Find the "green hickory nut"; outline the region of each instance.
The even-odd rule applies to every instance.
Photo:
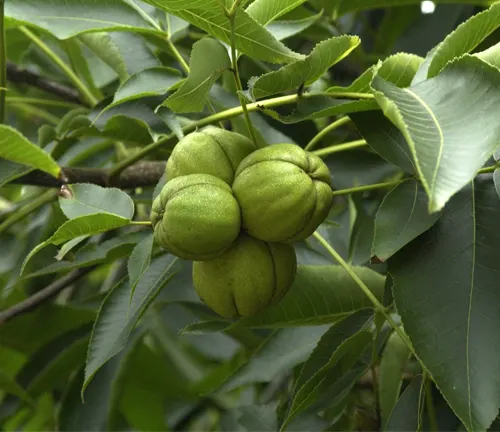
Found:
[[[198,173],[209,174],[219,178],[228,184],[232,185],[237,167],[244,158],[256,149],[252,141],[240,134],[212,126],[209,126],[201,131],[191,133],[179,141],[172,152],[167,162],[166,169],[166,179],[170,180],[185,175]]]
[[[222,255],[212,260],[193,263],[193,281],[195,289],[201,300],[214,311],[223,317],[244,317],[253,315],[270,305],[275,304],[288,292],[295,278],[297,267],[296,257],[293,246],[281,243],[268,243],[254,238],[242,232],[230,248]]]
[[[332,194],[329,169],[319,157],[293,144],[276,144],[257,150],[245,158],[238,168],[233,185],[233,192],[241,208],[243,229],[253,236],[264,241],[293,243],[304,239],[311,235],[326,218],[332,205]]]
[[[232,193],[231,188],[224,182],[216,177],[205,174],[193,174],[176,178],[168,182],[153,203],[151,215],[151,220],[156,241],[165,249],[182,259],[189,260],[204,260],[213,258],[221,254],[230,247],[239,234],[241,225],[240,208]]]

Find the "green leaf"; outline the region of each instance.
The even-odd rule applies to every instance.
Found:
[[[60,174],[61,170],[56,161],[48,154],[37,146],[33,144],[24,136],[19,132],[8,126],[0,125],[0,157],[10,161],[26,165],[43,171],[57,178]]]
[[[303,4],[307,0],[254,0],[249,6],[246,11],[255,21],[264,26],[265,26],[282,16]]]
[[[500,3],[492,5],[489,9],[479,13],[460,25],[454,32],[450,33],[431,55],[432,59],[429,65],[427,76],[429,78],[436,76],[444,69],[447,63],[462,55],[470,52],[492,33],[500,27]]]
[[[0,158],[0,187],[14,180],[31,171],[31,169],[25,165],[18,164],[5,159]]]
[[[379,383],[379,394],[380,408],[382,424],[382,428],[384,428],[399,398],[401,388],[403,380],[403,375],[411,353],[407,345],[395,331],[389,336],[380,360]]]
[[[392,83],[398,87],[402,88],[410,86],[414,77],[424,60],[423,58],[412,54],[403,53],[399,53],[389,57],[383,61],[377,71],[377,75],[387,81]]]
[[[88,235],[84,235],[82,236],[76,237],[71,240],[70,240],[63,245],[60,249],[58,253],[55,258],[59,261],[64,259],[65,256],[73,249],[89,237]]]
[[[301,14],[293,18],[289,17],[289,13],[281,20],[272,22],[265,27],[276,39],[280,41],[300,33],[310,27],[320,19],[322,15],[322,11],[316,14],[311,13],[306,8],[300,8]]]
[[[190,72],[187,79],[175,93],[166,99],[163,105],[167,106],[176,112],[198,112],[203,110],[207,102],[210,90],[213,85],[223,72],[231,67],[231,63],[226,48],[217,41],[209,38],[205,38],[195,43],[192,50],[190,62]]]
[[[295,383],[294,390],[294,395],[311,379],[329,362],[330,358],[337,349],[344,341],[362,330],[369,322],[373,316],[373,311],[366,309],[352,313],[330,327],[326,333],[324,333],[302,368],[300,374]]]
[[[66,39],[78,34],[91,31],[116,30],[125,30],[141,32],[154,32],[159,31],[150,20],[144,18],[143,14],[139,13],[137,6],[132,3],[119,0],[34,0],[27,2],[23,0],[10,0],[5,6],[5,16],[20,22],[32,24],[51,33],[60,39]]]
[[[30,259],[43,248],[51,244],[58,245],[77,237],[84,235],[92,235],[118,228],[129,224],[130,220],[119,216],[103,213],[97,213],[75,218],[64,223],[50,238],[36,246],[28,255],[23,262],[21,269],[22,276],[26,266]]]
[[[295,62],[251,80],[249,86],[252,96],[256,99],[267,97],[274,94],[297,88],[302,84],[309,85],[317,80],[332,66],[344,58],[360,44],[360,39],[355,36],[342,36],[338,37],[334,37],[319,43],[306,58]]]
[[[73,219],[88,215],[102,213],[106,213],[118,216],[127,219],[132,219],[134,212],[134,204],[129,195],[117,188],[105,188],[97,185],[89,184],[73,184],[69,187],[73,195],[69,198],[60,197],[59,201],[61,209],[68,219]]]
[[[154,237],[152,233],[151,233],[136,245],[129,258],[127,265],[130,284],[132,288],[131,291],[131,296],[132,296],[140,279],[150,266]]]
[[[93,330],[89,347],[85,371],[85,378],[83,390],[87,387],[98,370],[125,347],[130,334],[140,318],[161,290],[175,274],[178,260],[171,255],[165,255],[153,261],[138,283],[132,297],[130,295],[130,287],[128,283],[120,283],[109,293],[100,308]]]
[[[77,251],[71,261],[59,261],[37,270],[24,276],[25,279],[68,270],[79,268],[111,261],[129,255],[132,251],[134,246],[149,234],[146,230],[141,232],[132,232],[115,237],[100,244],[88,243]]]
[[[348,259],[350,264],[361,266],[367,264],[370,260],[372,254],[371,250],[374,236],[374,224],[375,226],[373,210],[367,212],[366,205],[359,197],[352,197],[352,198],[356,211],[355,221],[351,233],[349,247],[349,255]]]
[[[16,396],[28,404],[33,405],[34,403],[30,396],[20,384],[14,378],[10,376],[4,371],[0,368],[0,389],[11,395]]]
[[[120,374],[122,366],[126,361],[127,357],[133,352],[141,338],[137,336],[125,349],[106,364],[96,373],[94,378],[87,387],[84,401],[80,391],[84,377],[83,370],[73,376],[73,378],[69,383],[63,396],[60,409],[58,411],[58,430],[63,431],[99,431],[108,430],[107,425],[108,418],[111,412],[113,392],[115,387],[119,385],[118,378]]]
[[[327,392],[338,381],[342,380],[351,370],[354,365],[360,358],[363,353],[372,343],[372,336],[371,332],[364,330],[350,337],[339,345],[324,364],[297,392],[294,396],[288,413],[280,430],[284,430],[291,420],[311,406],[316,398],[320,397],[323,392]],[[347,383],[348,387],[350,380]]]
[[[371,308],[371,304],[361,290],[347,273],[339,266],[299,266],[296,278],[290,290],[278,304],[267,308],[254,316],[241,319],[232,327],[275,328],[290,327],[308,325],[315,325],[333,322],[360,309]],[[355,272],[379,299],[383,298],[384,284],[384,277],[377,273],[365,267],[354,267]]]
[[[318,94],[307,94],[305,98],[300,98],[297,103],[288,106],[282,109],[278,108],[274,110],[268,109],[261,110],[262,112],[285,124],[290,124],[342,114],[348,114],[356,112],[369,111],[379,108],[374,99],[356,100],[344,98],[335,98]]]
[[[401,131],[409,145],[421,180],[429,199],[429,212],[435,212],[441,210],[449,199],[472,179],[498,146],[500,135],[500,124],[496,123],[497,112],[495,108],[500,104],[500,71],[477,58],[468,54],[448,64],[437,77],[405,89],[401,89],[376,76],[371,84],[376,91],[376,98],[384,112]],[[471,147],[470,142],[476,143]]]
[[[412,380],[399,399],[390,417],[384,430],[386,431],[395,432],[418,431],[421,427],[421,415],[423,408],[423,391],[425,384],[422,375],[418,375]]]
[[[425,192],[416,180],[406,180],[391,190],[385,197],[377,213],[375,221],[375,233],[372,251],[373,255],[380,259],[381,261],[385,261],[398,251],[417,237],[432,227],[439,219],[440,213],[429,214],[427,210],[427,201]]]
[[[181,75],[177,70],[167,67],[158,66],[141,71],[133,75],[119,87],[114,96],[113,101],[106,109],[110,108],[124,102],[151,96],[162,95],[164,94],[181,80]]]
[[[289,372],[292,368],[306,360],[323,334],[327,331],[328,326],[313,326],[311,327],[301,327],[278,330],[265,340],[247,361],[221,388],[222,391],[228,391],[251,383],[268,382],[284,374]]]
[[[83,34],[79,36],[79,39],[99,58],[114,71],[116,72],[121,82],[125,81],[129,76],[124,57],[120,49],[112,38],[110,34],[98,32],[100,33],[95,33]]]
[[[404,137],[398,128],[391,123],[389,119],[385,117],[381,111],[367,111],[365,112],[351,113],[349,116],[356,126],[357,129],[370,147],[382,157],[404,171],[412,174],[416,173],[416,169],[412,157],[410,149]]]
[[[500,402],[497,383],[500,378],[500,352],[491,348],[500,345],[500,335],[496,330],[500,324],[500,316],[497,299],[498,293],[498,274],[500,270],[500,237],[494,221],[500,217],[500,203],[493,184],[489,179],[483,180],[477,179],[474,184],[463,189],[447,205],[440,220],[429,230],[389,260],[389,270],[394,280],[393,291],[398,311],[416,352],[426,367],[449,404],[468,430],[486,430],[498,413]]]
[[[497,43],[491,47],[481,52],[474,54],[476,56],[484,61],[488,62],[490,64],[495,67],[500,69],[500,43]]]
[[[74,307],[62,306],[52,304],[48,304],[37,309],[29,314],[20,316],[15,319],[0,326],[0,345],[11,347],[30,356],[46,344],[65,333],[72,330],[92,322],[95,318],[95,312],[89,309],[79,309]]]
[[[250,57],[272,63],[285,63],[300,59],[302,55],[294,52],[278,41],[263,27],[259,24],[243,10],[239,10],[235,18],[235,44],[237,49]],[[191,0],[187,2],[180,2],[176,0],[144,0],[147,2],[183,19],[200,28],[225,43],[231,44],[231,26],[223,8],[218,0]]]

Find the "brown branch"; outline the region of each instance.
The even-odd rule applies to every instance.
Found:
[[[34,170],[12,181],[12,183],[27,185],[31,185],[58,188],[65,184],[84,183],[90,183],[102,186],[107,186],[116,187],[122,189],[132,189],[138,187],[144,187],[156,185],[165,171],[165,162],[146,161],[131,166],[124,170],[117,178],[109,180],[109,170],[105,169],[72,167],[66,167],[62,169],[63,175],[61,179],[57,179],[42,171],[38,170]]]
[[[54,297],[66,288],[79,279],[95,269],[95,265],[90,267],[82,268],[74,270],[36,293],[22,302],[16,304],[10,308],[0,312],[0,326],[18,316],[31,311],[43,303]]]
[[[49,80],[40,76],[36,73],[26,69],[18,67],[18,66],[8,61],[7,66],[7,78],[9,82],[20,84],[27,84],[58,96],[66,101],[76,103],[85,106],[89,106],[87,102],[81,98],[77,91],[71,88]]]

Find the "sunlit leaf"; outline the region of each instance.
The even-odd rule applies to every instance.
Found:
[[[50,238],[36,246],[28,255],[25,259],[21,268],[21,276],[23,273],[26,265],[33,256],[46,246],[50,244],[58,245],[77,237],[84,235],[91,235],[101,233],[127,225],[130,221],[129,219],[110,214],[102,213],[96,213],[71,219],[62,225]]]
[[[0,125],[0,157],[16,163],[27,165],[44,171],[57,178],[61,170],[56,161],[48,154],[40,148],[32,143],[18,131],[8,126]]]
[[[128,30],[148,32],[158,31],[151,21],[147,19],[138,11],[138,7],[131,2],[127,2],[120,0],[36,0],[10,0],[5,6],[5,16],[21,22],[30,23],[50,32],[60,39],[65,39],[78,34],[91,31],[114,30]]]
[[[251,80],[249,86],[251,92],[254,98],[258,99],[299,87],[302,84],[309,85],[318,79],[333,65],[337,63],[345,57],[360,44],[360,38],[353,36],[339,36],[320,42],[304,60],[300,60]]]
[[[224,71],[231,67],[231,63],[226,48],[217,41],[209,38],[205,38],[195,43],[193,47],[190,62],[190,72],[188,78],[174,94],[167,98],[163,105],[167,106],[176,112],[195,112],[202,111],[207,101],[208,95],[212,86]]]
[[[265,26],[282,16],[296,8],[307,1],[305,0],[254,0],[245,11],[260,24]]]
[[[420,178],[429,198],[429,211],[434,212],[441,210],[449,199],[472,179],[476,173],[493,153],[499,144],[500,126],[495,120],[500,102],[500,71],[476,57],[465,55],[449,64],[437,77],[408,88],[401,89],[379,77],[374,78],[372,85],[376,92],[377,101],[394,124],[398,126],[409,145]],[[471,147],[470,142],[476,143]]]
[[[132,200],[128,194],[116,188],[105,188],[97,185],[89,184],[74,184],[69,187],[73,195],[69,198],[59,197],[60,208],[69,219],[74,219],[82,216],[100,213],[106,213],[113,214],[128,219],[132,219],[134,211],[134,205]]]
[[[294,52],[278,41],[262,26],[243,10],[239,10],[235,19],[235,45],[238,50],[254,58],[275,63],[286,63],[302,58],[300,54]],[[188,3],[177,0],[145,0],[145,1],[185,20],[209,33],[227,44],[231,44],[231,26],[223,8],[218,0],[193,0]]]

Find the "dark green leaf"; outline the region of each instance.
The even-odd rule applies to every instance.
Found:
[[[136,245],[129,258],[127,266],[128,270],[130,284],[132,288],[131,291],[132,296],[140,279],[147,270],[150,264],[154,238],[153,233],[151,233]]]
[[[130,295],[130,287],[128,283],[119,283],[108,295],[101,306],[93,331],[89,347],[85,372],[85,379],[84,388],[88,386],[97,371],[125,347],[130,334],[142,315],[161,290],[173,276],[176,270],[177,258],[170,255],[165,255],[154,260],[148,270],[144,273],[137,286],[132,297]]]
[[[306,410],[310,405],[336,382],[347,376],[354,364],[358,361],[362,354],[371,344],[372,340],[372,336],[371,332],[364,330],[350,337],[338,346],[338,348],[333,352],[328,360],[297,392],[293,398],[290,409],[282,426],[281,430],[285,429],[287,424],[298,415]]]
[[[399,129],[390,122],[381,111],[369,111],[349,114],[349,116],[355,124],[357,129],[366,141],[368,145],[382,157],[404,171],[410,173],[417,173],[412,159],[411,152],[405,139]]]
[[[440,217],[440,213],[429,214],[427,207],[427,200],[425,192],[416,180],[408,180],[399,184],[386,195],[377,213],[375,220],[375,236],[373,242],[373,255],[379,259],[385,261],[411,241],[432,227]]]
[[[347,316],[343,319],[329,328],[327,332],[322,335],[321,338],[302,368],[300,374],[295,383],[294,395],[311,379],[329,362],[331,357],[337,349],[344,341],[357,333],[366,327],[373,315],[372,311],[367,309],[355,312]]]
[[[392,412],[392,413],[384,430],[390,432],[397,432],[416,431],[420,430],[423,393],[423,388],[424,384],[422,375],[417,375],[411,382],[402,394]]]
[[[406,344],[395,331],[389,337],[381,357],[379,373],[379,394],[380,408],[382,424],[382,428],[384,428],[399,398],[405,368],[411,354],[410,350]]]
[[[495,330],[500,323],[500,309],[497,301],[498,275],[500,271],[500,233],[493,222],[500,217],[500,202],[491,181],[476,180],[474,187],[468,186],[454,197],[445,209],[442,217],[431,230],[421,236],[389,260],[389,269],[394,279],[393,289],[398,311],[402,317],[403,323],[416,351],[450,405],[469,430],[486,430],[497,414],[500,403],[496,382],[500,379],[500,354],[491,348],[500,345],[500,334]]]
[[[282,376],[290,371],[293,367],[307,359],[317,343],[328,328],[327,326],[314,326],[312,327],[302,327],[278,330],[272,335],[264,341],[258,349],[248,360],[223,386],[221,390],[226,391],[255,382],[267,382]]]

